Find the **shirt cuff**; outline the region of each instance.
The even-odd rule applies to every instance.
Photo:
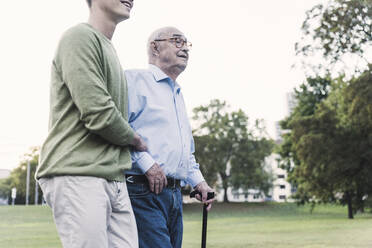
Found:
[[[195,170],[197,171],[194,171],[190,174],[189,174],[187,182],[190,183],[193,188],[198,184],[203,181],[205,181],[204,176],[203,178],[202,174],[200,170]]]
[[[142,155],[136,162],[139,167],[143,173],[144,174],[155,164],[155,160],[151,157],[151,155],[146,152],[143,152]]]

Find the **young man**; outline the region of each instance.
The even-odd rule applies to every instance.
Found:
[[[182,220],[182,198],[180,185],[187,183],[202,193],[202,201],[210,203],[214,200],[206,201],[208,192],[213,191],[205,181],[193,156],[194,144],[191,128],[188,119],[180,86],[176,81],[177,77],[185,70],[188,61],[190,44],[182,32],[172,27],[166,27],[155,31],[150,37],[148,42],[149,70],[129,70],[125,72],[128,81],[129,99],[129,122],[135,131],[139,133],[149,146],[148,151],[132,153],[132,169],[127,172],[127,185],[137,223],[140,248],[152,248],[156,247],[167,248],[180,248],[182,244],[183,225]]]
[[[36,175],[48,204],[52,209],[57,229],[64,248],[84,247],[92,248],[119,247],[138,247],[136,224],[127,190],[123,171],[131,167],[130,145],[140,152],[147,149],[145,143],[131,128],[127,122],[128,107],[127,102],[127,84],[111,40],[117,24],[129,18],[133,0],[87,0],[90,11],[88,23],[80,24],[67,30],[62,37],[52,64],[49,134],[41,149],[40,162]]]

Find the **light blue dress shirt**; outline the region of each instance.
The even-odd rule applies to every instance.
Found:
[[[155,162],[159,164],[167,176],[182,180],[193,187],[204,180],[194,156],[194,141],[192,135],[192,130],[188,118],[180,86],[175,82],[156,66],[150,64],[148,70],[129,70],[125,71],[128,86],[129,108],[129,123],[134,130],[143,138],[148,147],[148,152],[132,152],[132,169],[126,172],[129,174],[144,174]]]

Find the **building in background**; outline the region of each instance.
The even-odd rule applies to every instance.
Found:
[[[282,142],[283,129],[282,131],[280,124],[280,121],[276,121],[275,124],[275,141],[278,145],[279,144]]]
[[[279,167],[279,162],[280,156],[274,153],[266,158],[265,163],[265,167],[268,172],[272,175],[273,179],[273,186],[270,190],[268,194],[266,195],[254,189],[243,190],[243,189],[234,190],[231,188],[228,189],[228,197],[229,201],[234,202],[262,202],[266,201],[281,202],[290,202],[294,200],[291,199],[291,195],[296,192],[296,188],[294,187],[287,181],[288,177],[287,171]],[[286,99],[286,104],[288,116],[292,113],[297,103],[294,93],[290,92],[285,95]],[[282,130],[280,126],[280,122],[278,120],[275,124],[276,135],[275,136],[275,142],[279,145],[283,140],[283,134],[287,133],[287,130]],[[223,201],[223,190],[220,190],[217,195],[217,201]],[[227,166],[227,170],[229,170],[229,166]]]
[[[263,202],[267,201],[280,202],[292,202],[291,195],[295,192],[295,188],[287,181],[287,171],[279,167],[278,159],[281,157],[277,154],[273,153],[265,159],[265,169],[272,175],[273,181],[273,186],[269,191],[267,195],[255,189],[242,190],[244,189],[233,190],[230,186],[227,191],[229,202]],[[222,202],[224,197],[223,188],[217,192],[217,201]],[[219,185],[223,182],[219,181]]]
[[[271,165],[271,171],[274,179],[273,183],[273,187],[271,193],[271,197],[272,201],[279,202],[294,201],[291,199],[291,195],[296,192],[296,188],[294,187],[287,181],[288,177],[287,171],[279,167],[279,162],[280,156],[277,154],[272,154],[268,159],[268,164]],[[288,117],[292,113],[297,104],[297,100],[293,92],[287,92],[286,95],[286,101],[287,111]],[[276,142],[279,146],[283,140],[283,134],[285,134],[289,131],[281,129],[279,120],[275,123],[276,135]]]
[[[286,94],[287,111],[287,114],[290,115],[293,111],[297,104],[297,98],[296,100],[295,95],[293,92],[289,92],[287,93]]]
[[[280,155],[272,153],[267,159],[267,165],[270,166],[270,171],[273,177],[273,185],[266,200],[270,200],[276,202],[289,202],[293,201],[291,198],[291,194],[295,192],[295,188],[287,181],[287,171],[281,168],[280,168],[278,160],[280,159]]]

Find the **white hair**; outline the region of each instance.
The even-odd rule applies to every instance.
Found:
[[[149,61],[153,56],[154,58],[154,55],[151,47],[151,43],[155,41],[156,39],[160,39],[164,37],[172,31],[174,30],[178,30],[178,29],[174,27],[169,26],[167,27],[163,27],[158,29],[151,33],[151,34],[148,39],[147,45],[147,49]]]

